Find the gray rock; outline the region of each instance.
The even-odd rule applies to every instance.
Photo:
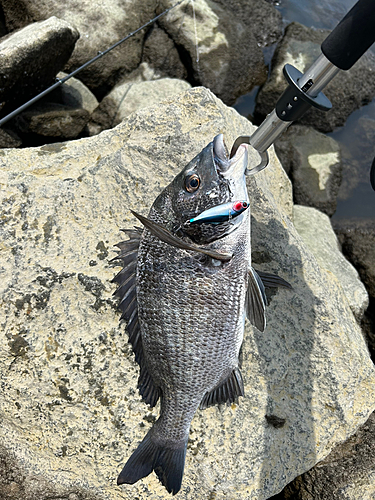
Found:
[[[7,129],[0,128],[0,148],[16,148],[22,145],[22,141],[14,131]]]
[[[365,219],[361,220],[353,219],[334,220],[334,229],[342,246],[344,254],[346,255],[358,271],[370,295],[375,298],[375,221],[372,219]]]
[[[72,77],[65,82],[58,88],[59,94],[56,100],[67,106],[74,108],[81,108],[87,110],[91,114],[96,109],[99,104],[94,94],[77,78]],[[56,76],[61,79],[68,75],[62,72],[61,72]]]
[[[60,139],[74,139],[82,133],[86,126],[92,113],[97,107],[99,103],[96,98],[84,84],[75,78],[71,78],[55,90],[22,113],[15,118],[14,125],[18,131],[26,139],[26,143],[32,143],[33,139],[37,141],[42,140],[34,135]],[[67,75],[61,72],[56,76],[61,79]]]
[[[181,60],[178,52],[171,38],[161,29],[155,25],[151,32],[146,38],[143,51],[143,61],[151,66],[162,75],[172,78],[183,79],[187,79],[187,71]]]
[[[15,104],[23,104],[28,98],[33,96],[53,83],[56,75],[65,65],[71,55],[79,35],[76,29],[66,22],[55,17],[51,17],[45,21],[34,23],[16,32],[3,37],[0,42],[0,63],[1,67],[0,80],[0,101],[4,107],[3,113],[12,111]]]
[[[102,100],[98,108],[93,114],[90,126],[91,130],[95,130],[96,125],[98,131],[114,127],[126,118],[133,112],[144,107],[152,106],[174,95],[189,89],[191,85],[183,80],[163,78],[158,80],[135,83],[130,83],[126,82],[118,85]]]
[[[155,107],[141,109],[113,129],[90,138],[39,147],[0,151],[2,197],[0,283],[0,336],[1,442],[22,466],[22,474],[43,479],[65,499],[74,487],[111,500],[142,498],[166,499],[168,495],[153,474],[132,486],[116,487],[116,475],[159,411],[143,404],[136,390],[138,371],[112,296],[115,286],[109,282],[117,270],[108,264],[113,245],[123,238],[118,229],[135,225],[130,208],[145,214],[157,194],[218,132],[224,132],[229,147],[239,135],[251,134],[255,128],[206,89],[194,88]],[[321,269],[287,216],[291,205],[290,183],[272,150],[269,168],[248,179],[253,223],[252,243],[255,266],[265,271],[276,272],[291,283],[294,289],[269,292],[268,327],[262,335],[247,324],[242,354],[242,366],[246,395],[237,405],[198,411],[191,427],[181,499],[223,498],[264,500],[328,455],[333,447],[353,434],[375,408],[375,373],[363,337],[337,280]],[[250,150],[250,162],[257,162],[257,155]]]
[[[99,494],[92,494],[79,487],[73,487],[69,489],[62,488],[58,485],[51,485],[41,476],[36,476],[32,474],[27,474],[24,469],[22,463],[5,447],[0,444],[0,498],[3,500],[47,500],[51,499],[62,500],[104,500],[103,496]]]
[[[67,139],[74,139],[80,134],[90,119],[90,115],[88,111],[82,108],[74,108],[60,104],[47,102],[42,104],[36,105],[31,109],[27,110],[19,115],[15,119],[15,125],[18,131],[24,134],[35,134],[40,136]]]
[[[294,199],[297,204],[314,207],[330,216],[335,213],[342,176],[341,153],[339,144],[334,139],[307,127],[295,125],[288,129],[275,144],[275,148],[283,166],[292,181]]]
[[[263,84],[267,77],[267,71],[264,63],[262,51],[253,33],[254,29],[250,21],[235,14],[235,11],[208,0],[196,0],[195,2],[185,3],[174,9],[159,20],[160,25],[168,34],[176,45],[182,47],[190,63],[195,81],[208,88],[227,104],[233,104],[237,97],[250,91],[254,86]],[[173,0],[162,0],[159,7],[159,12],[172,5]]]
[[[74,0],[51,0],[47,2],[43,0],[18,0],[16,9],[13,0],[2,0],[5,17],[8,29],[14,29],[24,26],[33,20],[43,20],[53,15],[72,23],[79,31],[81,36],[65,70],[69,72],[86,62],[100,51],[104,50],[150,20],[155,14],[155,2],[151,0],[136,1],[118,0],[102,0],[96,3],[89,0],[82,0],[78,2]],[[117,82],[119,71],[130,72],[138,66],[141,60],[142,52],[142,44],[145,34],[145,29],[143,31],[126,41],[125,45],[111,52],[80,73],[80,79],[92,90],[99,92],[107,90]]]
[[[280,497],[286,500],[372,500],[375,496],[375,464],[374,460],[375,438],[375,414],[373,413],[365,424],[346,442],[337,446],[328,457],[308,472],[297,478],[294,482],[287,486]]]
[[[343,125],[350,114],[366,102],[370,102],[375,95],[375,81],[373,77],[375,69],[375,56],[368,51],[349,71],[341,71],[323,91],[334,106],[330,111],[324,112],[314,109],[309,110],[299,121],[300,124],[310,125],[323,132],[329,132],[338,127]],[[287,28],[283,39],[276,51],[273,59],[271,76],[259,93],[257,99],[256,113],[264,116],[273,110],[278,99],[287,86],[286,81],[282,73],[283,68],[286,63],[291,64],[303,73],[317,58],[321,54],[320,45],[330,32],[325,30],[315,30],[293,22]]]
[[[5,21],[1,6],[0,7],[0,37],[1,37],[5,36],[8,32],[5,25]]]
[[[370,296],[370,304],[365,316],[362,326],[367,337],[369,348],[375,362],[375,269],[374,265],[375,259],[375,223],[374,219],[355,219],[341,220],[333,220],[333,226],[335,231],[342,246],[343,252],[348,259],[356,268]]]
[[[307,246],[314,255],[320,267],[335,275],[338,281],[341,285],[351,309],[357,320],[360,322],[368,305],[368,295],[364,286],[360,280],[357,271],[343,255],[340,248],[337,237],[332,227],[329,217],[325,214],[311,207],[307,207],[298,205],[294,205],[293,220],[295,227]]]
[[[232,13],[232,15],[241,18],[246,25],[252,32],[258,44],[263,47],[276,43],[282,37],[283,31],[283,23],[281,13],[272,5],[266,0],[216,0],[221,6]]]

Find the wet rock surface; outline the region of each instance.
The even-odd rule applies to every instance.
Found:
[[[275,144],[275,150],[282,164],[292,181],[293,187],[293,195],[295,203],[316,208],[330,216],[334,214],[336,210],[337,200],[342,178],[341,152],[338,143],[333,139],[309,127],[298,125],[294,125],[287,130]]]
[[[23,475],[38,476],[63,498],[80,491],[99,499],[142,498],[160,499],[169,497],[153,474],[132,486],[118,488],[115,483],[120,468],[159,412],[143,404],[136,390],[138,370],[114,301],[111,280],[116,271],[109,263],[113,245],[123,238],[118,229],[135,225],[130,208],[146,213],[154,198],[187,162],[218,133],[223,131],[229,147],[239,135],[253,132],[253,126],[205,89],[195,88],[152,108],[142,109],[111,130],[86,139],[17,150],[2,150],[0,158],[1,206],[1,319],[3,340],[0,344],[1,374],[0,442],[22,467]],[[268,326],[263,335],[247,325],[242,354],[242,366],[246,394],[238,406],[215,408],[197,412],[191,429],[181,498],[270,498],[294,478],[325,458],[334,446],[350,437],[374,410],[375,372],[359,327],[338,281],[321,268],[290,221],[292,203],[290,182],[273,152],[268,170],[248,179],[252,214],[252,248],[254,265],[265,271],[278,273],[292,284],[293,290],[270,291],[267,314]],[[250,163],[258,160],[250,151]]]
[[[369,220],[357,221],[359,220],[339,220],[334,222],[335,231],[342,245],[344,253],[349,257],[350,261],[354,264],[361,276],[363,282],[367,288],[371,296],[375,298],[375,270],[374,266],[375,258],[375,221]]]
[[[350,114],[355,110],[372,100],[375,95],[375,82],[373,76],[375,69],[375,56],[368,51],[350,70],[340,72],[328,85],[323,91],[332,103],[332,109],[325,113],[312,108],[299,120],[299,124],[310,125],[322,132],[330,132],[335,128],[343,125]],[[257,98],[256,114],[264,116],[273,110],[278,99],[287,86],[282,71],[286,63],[292,64],[302,73],[309,68],[321,53],[320,45],[330,32],[326,30],[315,30],[296,23],[291,23],[285,31],[284,38],[278,46],[272,62],[271,76],[260,92]]]
[[[12,111],[17,106],[22,104],[27,100],[54,83],[55,76],[66,64],[72,53],[79,35],[78,31],[71,25],[65,21],[55,17],[51,17],[44,21],[33,23],[14,33],[7,35],[0,40],[0,62],[1,66],[0,79],[0,101],[3,114]]]

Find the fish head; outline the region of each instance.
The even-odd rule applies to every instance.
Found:
[[[179,236],[188,238],[196,243],[203,244],[208,243],[226,235],[238,227],[246,216],[242,214],[234,219],[215,225],[205,223],[198,225],[190,224],[190,220],[206,210],[219,205],[240,200],[249,201],[246,186],[245,173],[247,165],[247,144],[241,144],[234,156],[230,159],[221,133],[220,134],[195,157],[186,166],[165,189],[154,202],[152,213],[162,215],[160,221],[167,225],[168,229]]]

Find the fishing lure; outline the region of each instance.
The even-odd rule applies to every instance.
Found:
[[[245,201],[235,201],[215,206],[203,212],[196,217],[189,220],[190,223],[195,223],[199,224],[202,223],[217,224],[228,221],[238,216],[246,210],[250,205]]]

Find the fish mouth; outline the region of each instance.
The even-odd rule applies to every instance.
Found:
[[[244,143],[239,146],[234,156],[230,158],[223,138],[223,134],[218,134],[213,141],[213,152],[214,160],[218,173],[226,178],[233,177],[242,177],[246,172],[248,161],[248,144]]]

